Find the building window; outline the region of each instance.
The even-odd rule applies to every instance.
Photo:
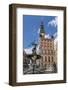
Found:
[[[53,61],[53,55],[52,57],[52,63]]]
[[[50,56],[48,56],[48,62],[50,62]]]
[[[53,50],[52,49],[51,54],[53,54]]]
[[[47,57],[45,55],[45,62],[47,62]]]

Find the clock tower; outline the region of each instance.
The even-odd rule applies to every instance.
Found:
[[[41,22],[40,29],[40,38],[44,39],[45,35],[44,27],[43,22]]]

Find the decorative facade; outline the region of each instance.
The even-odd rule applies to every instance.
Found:
[[[54,69],[57,69],[53,67],[55,65],[56,66],[57,63],[57,60],[56,60],[56,52],[58,52],[54,49],[54,39],[53,36],[51,38],[45,38],[45,31],[44,31],[44,26],[42,22],[40,26],[40,33],[39,33],[39,50],[40,50],[40,53],[39,54],[41,55],[41,58],[39,63],[40,63],[40,69],[50,70],[50,71],[54,71]],[[57,71],[55,70],[55,71]]]

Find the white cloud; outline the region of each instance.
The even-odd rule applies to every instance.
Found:
[[[26,54],[32,54],[32,51],[33,47],[28,48],[24,49],[24,50]],[[39,43],[37,46],[36,53],[39,54]]]
[[[39,28],[37,33],[39,34],[40,32],[40,28]]]
[[[49,38],[51,38],[49,34],[45,34],[45,38],[51,39]]]
[[[56,37],[54,40],[54,48],[56,51],[58,43],[58,39]]]
[[[48,27],[50,25],[54,27],[57,27],[57,22],[58,24],[57,17],[55,17],[55,18],[48,22]]]
[[[40,45],[38,43],[37,47],[36,52],[38,55],[40,53],[39,49]]]
[[[57,33],[57,32],[53,34],[55,35],[53,35],[55,39],[57,37]]]
[[[27,54],[32,54],[32,51],[33,47],[28,48],[24,49],[24,50],[26,53]]]
[[[55,37],[54,42],[54,48],[56,51],[58,43],[57,33],[58,32],[54,33],[54,39]]]

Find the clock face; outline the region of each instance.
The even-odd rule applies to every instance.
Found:
[[[41,32],[40,37],[44,36],[44,33],[42,33]]]
[[[41,33],[42,36],[44,36],[44,33]]]

